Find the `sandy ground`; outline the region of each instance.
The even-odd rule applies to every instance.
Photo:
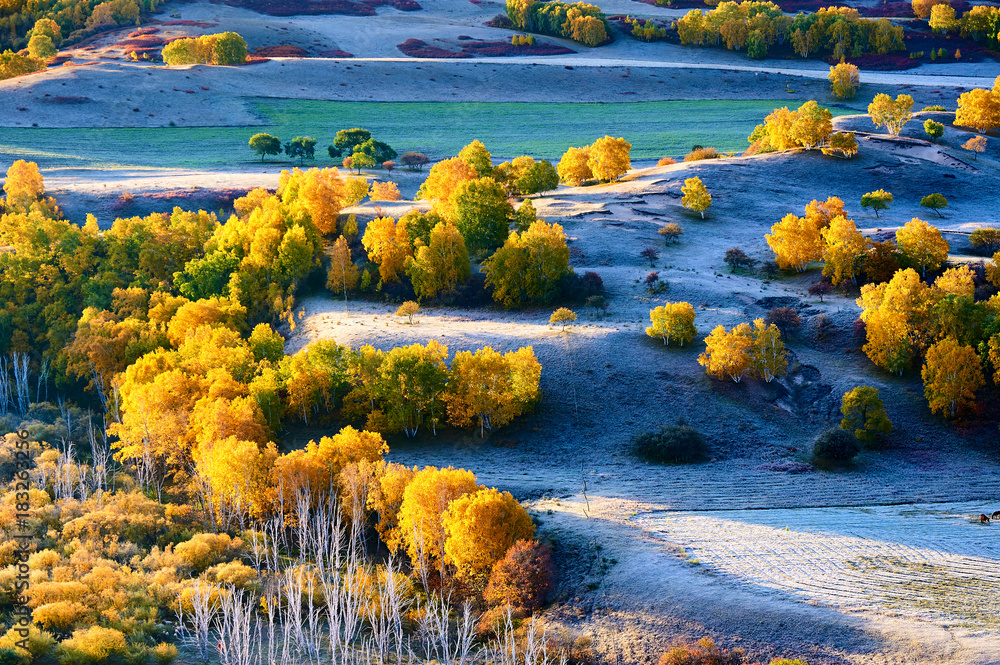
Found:
[[[932,219],[918,204],[921,195],[941,190],[953,205],[934,222],[952,243],[952,261],[974,261],[964,232],[997,219],[992,157],[973,162],[956,147],[968,134],[950,129],[940,144],[862,136],[859,158],[848,162],[806,153],[730,159],[636,171],[618,185],[559,190],[534,202],[540,213],[565,225],[576,271],[599,271],[613,300],[606,319],[578,310],[581,320],[565,335],[547,325],[549,311],[503,312],[428,308],[411,327],[393,316],[394,306],[363,302],[311,297],[287,350],[324,337],[353,346],[368,343],[384,348],[434,338],[455,351],[489,345],[505,350],[531,344],[543,364],[543,401],[536,414],[482,442],[476,434],[393,441],[393,458],[409,464],[454,464],[474,469],[481,481],[532,498],[544,532],[573,563],[561,600],[546,614],[555,624],[593,635],[598,650],[611,661],[648,662],[672,640],[710,635],[729,646],[742,645],[758,656],[800,654],[811,663],[991,663],[1000,651],[1000,633],[995,622],[997,549],[993,529],[969,522],[969,515],[1000,508],[995,425],[949,424],[928,414],[917,372],[894,378],[878,371],[858,352],[850,331],[858,312],[852,292],[818,301],[804,294],[817,273],[765,282],[754,276],[730,273],[721,260],[726,247],[739,246],[758,259],[770,258],[762,235],[786,212],[799,212],[813,197],[841,196],[859,227],[871,233],[891,231],[915,216]],[[709,380],[695,360],[700,348],[668,349],[643,335],[651,307],[665,300],[687,300],[696,306],[698,331],[749,320],[776,305],[789,304],[806,320],[802,332],[788,343],[795,359],[788,377],[769,385],[749,380],[739,385]],[[855,468],[792,474],[774,470],[779,463],[805,461],[814,435],[839,421],[839,395],[859,383],[878,386],[896,427],[888,449],[864,452]],[[703,432],[712,443],[713,462],[685,467],[652,467],[635,463],[626,450],[630,435],[681,419]],[[663,249],[655,268],[671,282],[668,296],[650,298],[637,282],[651,269],[638,255],[645,246],[663,246],[655,230],[669,220],[686,229],[681,244]],[[705,222],[681,210],[678,187],[692,174],[700,175],[715,198]],[[894,192],[896,205],[879,219],[858,208],[860,194],[880,186]],[[821,312],[839,328],[832,340],[818,341],[810,330]],[[871,129],[868,119],[846,117],[841,126]],[[920,122],[914,121],[903,133],[917,137]],[[898,504],[928,513],[915,518]]]

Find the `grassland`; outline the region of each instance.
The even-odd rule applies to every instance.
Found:
[[[712,145],[721,151],[744,150],[747,136],[771,109],[788,103],[768,100],[738,101],[723,100],[616,103],[418,103],[302,101],[254,98],[246,101],[260,120],[261,127],[190,127],[62,129],[30,128],[0,129],[0,163],[20,158],[34,160],[43,168],[77,167],[111,169],[144,167],[167,168],[226,169],[255,162],[246,142],[255,131],[267,131],[286,141],[301,134],[317,138],[317,165],[329,163],[326,150],[337,130],[361,125],[400,151],[420,151],[437,160],[454,154],[473,137],[482,140],[498,158],[508,158],[522,154],[557,160],[569,145],[585,145],[605,134],[624,137],[633,143],[632,158],[636,161],[656,159],[665,155],[682,156],[695,144]],[[851,111],[832,109],[836,115]]]

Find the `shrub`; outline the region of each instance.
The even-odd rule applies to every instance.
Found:
[[[769,325],[773,324],[778,326],[781,331],[783,336],[788,336],[792,333],[798,331],[801,326],[801,318],[793,308],[786,306],[771,309],[767,314],[765,318],[765,324]]]
[[[530,613],[540,608],[551,586],[554,573],[551,557],[551,548],[536,541],[519,540],[508,549],[503,558],[494,565],[484,595],[484,600],[493,606],[507,605]]]
[[[734,247],[728,249],[725,254],[724,259],[725,263],[729,266],[731,272],[735,272],[737,269],[744,268],[752,270],[758,261],[748,256],[741,248]]]
[[[165,642],[162,642],[152,649],[151,652],[153,659],[157,665],[169,665],[178,657],[178,650],[176,646]]]
[[[767,280],[773,279],[780,273],[780,268],[774,260],[769,260],[762,263],[761,272]]]
[[[117,656],[121,656],[127,651],[128,647],[124,634],[118,630],[96,626],[92,626],[85,630],[74,631],[72,637],[60,644],[59,653],[59,662],[63,665],[87,665],[107,662]]]
[[[709,638],[703,638],[699,642],[697,647],[681,646],[675,647],[660,657],[657,665],[741,665],[746,662],[746,655],[743,649],[724,650],[720,648]]]
[[[688,463],[702,461],[708,457],[708,447],[701,434],[692,428],[685,425],[666,425],[657,432],[639,434],[632,440],[632,450],[633,454],[647,461],[657,463]]]
[[[684,157],[684,162],[688,162],[720,158],[721,156],[714,147],[696,147]]]
[[[238,555],[243,542],[238,538],[232,539],[226,534],[198,533],[189,540],[178,544],[175,548],[175,553],[188,565],[194,570],[201,571],[211,566],[233,558]]]
[[[851,433],[838,427],[829,429],[817,438],[814,445],[813,454],[817,460],[830,463],[845,463],[854,458],[860,451],[856,437]]]
[[[1000,229],[989,227],[985,227],[974,230],[970,235],[969,238],[970,243],[975,249],[986,252],[990,255],[1000,250]]]
[[[664,157],[657,161],[657,166],[663,166],[672,165],[677,163],[676,159],[669,157]]]
[[[822,280],[815,283],[808,288],[809,295],[818,296],[822,302],[824,297],[832,292],[833,288],[831,282],[824,280]]]

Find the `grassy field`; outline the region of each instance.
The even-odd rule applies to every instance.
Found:
[[[338,129],[360,126],[366,128],[401,152],[418,150],[437,160],[457,153],[462,146],[478,137],[496,157],[505,159],[524,154],[555,160],[571,145],[584,145],[605,134],[624,137],[633,144],[633,160],[650,160],[666,155],[681,157],[695,144],[715,146],[720,151],[741,151],[747,146],[746,137],[774,107],[788,103],[776,101],[678,101],[598,104],[588,103],[398,103],[277,100],[256,98],[247,102],[262,121],[260,127],[199,127],[60,129],[27,128],[0,129],[0,164],[21,158],[37,161],[44,168],[69,167],[98,168],[174,167],[183,168],[220,169],[253,163],[254,157],[246,145],[251,134],[264,130],[286,141],[300,134],[317,138],[317,165],[330,163],[326,150]]]

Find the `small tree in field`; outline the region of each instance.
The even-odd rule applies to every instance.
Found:
[[[898,95],[894,101],[887,94],[878,94],[867,108],[873,122],[877,126],[884,126],[891,136],[898,136],[905,125],[912,117],[913,98],[908,95]]]
[[[974,153],[974,159],[978,159],[978,154],[985,152],[987,145],[987,139],[983,136],[978,136],[971,138],[962,144],[961,148]]]
[[[414,301],[406,301],[399,307],[395,313],[395,315],[399,317],[404,316],[408,317],[408,322],[411,326],[413,323],[413,316],[419,312],[419,304]]]
[[[946,208],[949,204],[946,198],[941,193],[934,193],[923,197],[920,202],[921,206],[934,210],[938,215],[939,217],[943,217],[939,210],[942,208]]]
[[[697,362],[706,368],[706,373],[717,379],[729,378],[738,384],[751,366],[751,355],[753,344],[753,332],[748,324],[742,323],[730,331],[726,331],[725,326],[719,325],[705,338],[706,350],[699,357]]]
[[[828,79],[831,83],[831,90],[833,95],[839,99],[850,99],[854,97],[860,82],[860,71],[857,66],[844,62],[842,62],[830,68]]]
[[[924,384],[924,392],[932,412],[942,412],[953,417],[961,408],[975,404],[975,393],[984,383],[981,361],[973,347],[961,345],[952,338],[948,338],[928,348],[925,364],[921,373]]]
[[[870,208],[875,212],[877,219],[879,216],[879,210],[888,210],[894,199],[891,193],[881,189],[863,194],[860,201],[862,208]]]
[[[840,424],[841,428],[852,433],[860,441],[870,442],[889,434],[892,429],[892,423],[889,419],[877,389],[869,386],[858,386],[843,394],[841,410],[844,417]]]
[[[249,141],[249,146],[252,151],[260,155],[262,163],[266,155],[279,155],[282,151],[282,146],[281,142],[278,138],[266,133],[259,133],[252,136]]]
[[[683,234],[683,229],[679,224],[672,222],[662,227],[658,230],[658,234],[664,237],[666,244],[670,244],[678,241],[680,236]]]
[[[416,152],[406,152],[399,159],[401,164],[411,170],[421,170],[426,164],[430,163],[430,159],[425,154]]]
[[[568,308],[562,307],[554,311],[550,317],[550,325],[562,325],[562,331],[565,332],[567,325],[577,319],[576,314]]]
[[[924,123],[924,130],[928,137],[934,140],[941,138],[943,135],[945,127],[943,123],[937,122],[931,119],[927,119]]]
[[[387,171],[391,173],[393,169],[394,169],[396,165],[395,161],[387,160],[382,163],[382,168]]]
[[[315,151],[316,139],[298,136],[284,146],[285,153],[292,159],[299,159],[301,166],[305,159],[313,160]]]
[[[969,239],[972,246],[991,255],[1000,250],[1000,229],[989,227],[985,227],[974,230],[970,235]]]
[[[649,261],[651,268],[655,266],[653,262],[659,258],[659,252],[655,248],[649,247],[640,252],[640,256]]]
[[[809,295],[818,296],[821,302],[823,302],[823,297],[831,293],[833,288],[831,282],[826,280],[822,280],[815,283],[808,288]]]
[[[699,177],[694,177],[685,180],[682,190],[682,204],[685,208],[690,209],[700,214],[703,220],[705,216],[705,212],[711,205],[712,197]]]
[[[693,339],[697,332],[694,325],[695,317],[695,311],[691,304],[686,302],[678,302],[674,303],[668,303],[650,310],[651,326],[646,328],[646,334],[651,337],[660,337],[665,345],[669,345],[672,341],[676,341],[682,346]]]

